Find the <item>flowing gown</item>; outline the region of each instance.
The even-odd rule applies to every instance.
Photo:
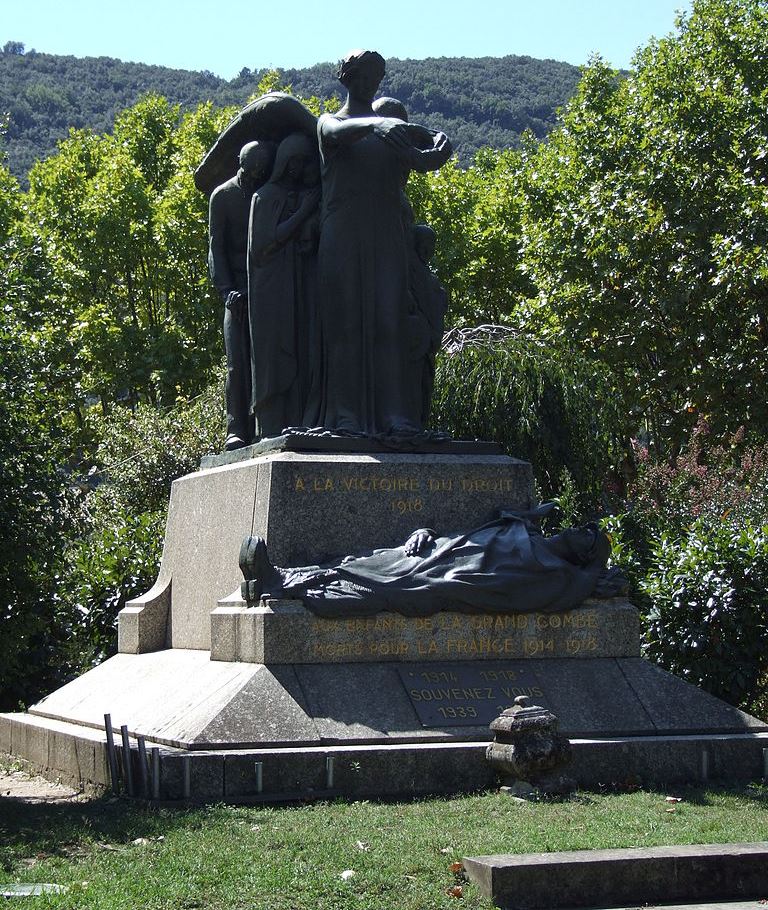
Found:
[[[407,380],[408,250],[401,214],[401,183],[404,164],[393,147],[372,133],[348,144],[328,142],[325,128],[333,115],[322,115],[318,128],[322,165],[322,210],[318,265],[321,344],[321,372],[305,417],[305,424],[346,432],[376,435],[413,427],[406,384]]]

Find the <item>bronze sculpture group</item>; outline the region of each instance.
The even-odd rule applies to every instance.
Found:
[[[407,111],[395,98],[374,98],[384,74],[384,59],[374,51],[353,51],[341,63],[338,76],[349,95],[339,111],[316,118],[292,96],[273,92],[251,103],[229,124],[196,173],[197,186],[210,193],[210,275],[225,304],[224,332],[227,355],[227,450],[292,429],[353,437],[367,436],[398,446],[423,437],[433,385],[435,357],[442,335],[447,298],[429,264],[435,248],[435,235],[430,226],[416,223],[405,189],[410,172],[436,170],[448,160],[453,148],[444,133],[409,123]],[[246,599],[297,597],[319,615],[363,614],[386,610],[421,616],[441,609],[513,612],[570,609],[592,593],[617,594],[626,582],[605,569],[611,544],[596,526],[568,530],[547,539],[538,529],[538,520],[551,506],[524,513],[502,511],[497,519],[471,531],[438,537],[430,529],[419,529],[401,546],[341,558],[317,567],[279,568],[270,563],[264,539],[246,537],[240,557]]]
[[[442,335],[446,296],[429,265],[436,237],[428,226],[416,224],[404,189],[410,172],[439,169],[453,151],[446,135],[408,122],[406,109],[393,98],[373,100],[384,73],[384,59],[374,51],[352,51],[340,65],[339,78],[349,95],[339,111],[316,119],[295,99],[275,93],[250,104],[223,133],[196,175],[200,188],[231,166],[233,145],[238,144],[238,172],[214,188],[210,198],[210,275],[225,305],[224,334],[227,357],[227,449],[234,449],[294,427],[343,435],[408,438],[423,431],[429,408],[435,356]]]

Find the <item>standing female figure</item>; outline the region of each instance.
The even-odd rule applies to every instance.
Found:
[[[306,238],[306,228],[319,202],[319,188],[306,186],[304,176],[317,152],[311,138],[296,132],[283,140],[278,148],[270,180],[252,197],[248,242],[248,293],[252,364],[252,410],[255,415],[258,435],[264,438],[280,435],[284,428],[300,425],[306,404],[311,366],[310,338],[312,334],[314,287],[313,248]]]

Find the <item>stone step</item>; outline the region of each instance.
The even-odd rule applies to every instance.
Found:
[[[747,844],[724,844],[497,855],[464,858],[466,874],[495,905],[510,910],[536,910],[584,907],[616,907],[662,903],[725,900],[732,898],[768,898],[768,842]]]
[[[487,742],[407,742],[360,745],[324,745],[258,749],[184,750],[160,743],[159,798],[165,801],[277,802],[285,799],[334,798],[407,797],[477,791],[499,785],[494,771],[484,758]],[[583,787],[636,785],[702,783],[709,779],[754,780],[761,776],[768,747],[768,733],[711,736],[639,737],[608,740],[572,740],[573,762],[567,772]],[[104,729],[27,714],[0,714],[0,751],[27,762],[30,768],[46,777],[79,786],[110,786]],[[128,720],[118,709],[112,718],[116,727]],[[147,749],[158,745],[157,740],[147,739]]]

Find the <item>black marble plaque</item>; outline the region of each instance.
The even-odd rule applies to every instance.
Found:
[[[486,726],[507,708],[512,706],[515,698],[521,695],[530,696],[532,703],[548,707],[548,700],[536,674],[520,662],[485,663],[481,666],[461,664],[415,664],[398,666],[397,670],[421,724],[425,727]]]

